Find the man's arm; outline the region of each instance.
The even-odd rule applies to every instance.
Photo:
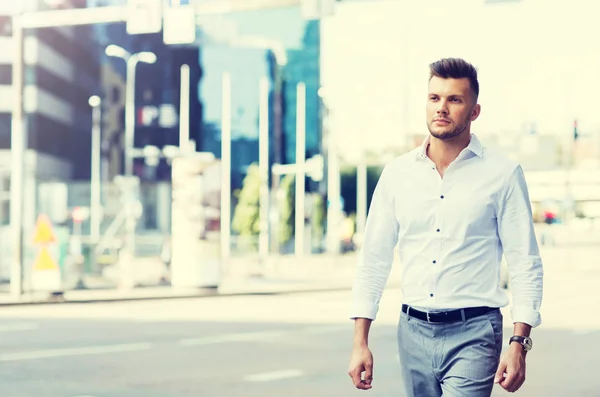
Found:
[[[360,318],[375,320],[380,300],[390,272],[394,257],[394,249],[397,243],[399,227],[396,216],[393,196],[390,191],[392,180],[389,175],[390,171],[388,166],[383,171],[373,194],[365,228],[363,243],[359,253],[358,262],[353,289],[353,300],[350,317],[353,319]]]
[[[355,327],[353,343],[354,346],[368,346],[368,337],[372,320],[363,318],[355,318]]]
[[[352,353],[348,373],[351,378],[354,385],[357,389],[367,390],[371,388],[371,383],[373,379],[373,357],[368,345],[368,336],[372,320],[363,318],[356,318]],[[364,377],[361,375],[364,371]]]
[[[518,390],[525,381],[526,375],[526,366],[525,362],[526,352],[521,344],[515,342],[511,343],[507,352],[502,358],[495,376],[495,383],[497,383],[506,390],[510,392],[514,392]],[[532,326],[522,323],[515,323],[513,335],[518,336],[530,336]]]
[[[353,291],[353,299],[350,317],[355,320],[355,328],[352,355],[348,372],[356,388],[365,390],[370,389],[373,376],[373,357],[368,345],[368,337],[371,324],[376,317],[380,300],[392,266],[394,248],[397,242],[398,234],[398,227],[393,198],[389,191],[388,166],[382,173],[374,192],[367,220],[363,245],[360,254]]]
[[[506,259],[511,282],[513,302],[511,310],[515,336],[529,336],[532,328],[538,326],[541,322],[540,310],[543,288],[543,269],[533,223],[531,207],[527,187],[522,168],[518,165],[507,180],[500,202],[498,217],[498,232]],[[517,343],[511,343],[506,355],[502,359],[495,379],[502,387],[511,392],[518,390],[525,380],[525,357],[526,353],[521,345]]]
[[[522,168],[517,166],[507,181],[503,195],[500,201],[498,217],[498,232],[506,260],[511,282],[511,288],[513,301],[511,311],[513,323],[524,323],[534,327],[538,326],[541,322],[541,317],[539,311],[541,306],[543,285],[543,269],[533,223],[531,207],[527,188]]]

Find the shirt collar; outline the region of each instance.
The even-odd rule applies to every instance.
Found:
[[[479,157],[483,157],[483,147],[476,135],[472,133],[471,138],[469,144],[466,149],[474,154]],[[427,148],[430,142],[430,135],[428,135],[419,148],[417,152],[417,159],[422,159],[427,158],[427,153],[426,155]]]

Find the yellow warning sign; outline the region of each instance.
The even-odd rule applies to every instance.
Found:
[[[35,271],[58,270],[59,268],[56,262],[52,257],[47,247],[42,247],[34,263],[33,268]]]
[[[33,240],[33,244],[47,244],[56,242],[56,238],[50,221],[47,216],[42,214],[38,217],[35,228],[35,232]]]

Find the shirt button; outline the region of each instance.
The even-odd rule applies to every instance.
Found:
[[[431,292],[430,297],[434,297],[434,294],[432,293]]]
[[[436,264],[437,261],[435,260],[433,260],[433,264]]]
[[[440,229],[437,229],[436,232],[440,232]]]
[[[440,198],[443,199],[444,199],[444,195],[441,195]]]

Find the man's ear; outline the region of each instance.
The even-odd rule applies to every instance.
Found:
[[[473,109],[471,116],[471,121],[475,121],[479,116],[481,112],[481,108],[480,104],[476,104]]]

